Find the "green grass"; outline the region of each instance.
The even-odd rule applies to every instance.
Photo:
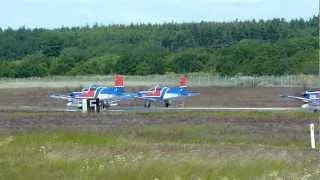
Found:
[[[221,157],[209,158],[205,158],[197,156],[192,153],[177,154],[163,153],[158,156],[158,152],[131,154],[118,154],[107,157],[85,158],[78,155],[76,159],[70,160],[55,154],[56,152],[49,152],[44,156],[41,151],[32,150],[28,152],[23,151],[24,157],[14,156],[9,159],[10,155],[6,154],[7,156],[0,160],[0,165],[2,168],[0,172],[2,179],[43,179],[44,177],[47,179],[137,179],[220,179],[224,177],[231,179],[251,179],[275,176],[282,177],[299,176],[294,174],[305,167],[314,167],[314,164],[304,161],[297,164],[292,164],[286,160],[278,160],[274,157],[270,156],[265,158],[259,157],[254,159],[247,155],[241,157],[229,158],[223,154]],[[74,151],[80,154],[79,150],[69,150],[67,157],[76,156]],[[82,152],[93,151],[89,149],[82,149]],[[295,172],[292,176],[290,172]]]
[[[157,125],[110,130],[102,132],[89,132],[61,131],[22,133],[0,136],[0,179],[136,179],[211,179],[265,179],[288,178],[299,179],[306,175],[312,179],[318,179],[320,175],[320,168],[317,152],[311,152],[307,150],[308,144],[303,138],[291,139],[295,136],[286,137],[287,134],[278,134],[273,136],[261,133],[250,134],[249,127],[234,127],[226,125],[186,125]]]
[[[188,111],[188,113],[175,111],[169,112],[156,112],[140,112],[132,113],[134,112],[123,113],[121,114],[128,115],[139,115],[147,117],[188,117],[192,118],[196,117],[200,118],[205,117],[219,118],[220,117],[229,117],[230,119],[235,118],[254,118],[263,119],[268,118],[266,119],[287,118],[315,118],[319,117],[319,113],[314,113],[307,111],[278,111],[280,112],[272,111],[215,111]],[[61,113],[57,112],[29,112],[7,112],[6,113],[16,117],[20,116],[21,117],[26,116],[30,117],[41,116],[48,116],[46,115],[55,116],[60,116],[64,114],[69,114],[74,112]],[[75,112],[74,114],[80,114]],[[83,115],[78,115],[81,116]]]
[[[164,117],[173,118],[196,118],[201,119],[201,118],[224,119],[224,118],[231,119],[235,119],[235,120],[239,119],[244,120],[244,119],[251,120],[268,120],[291,119],[299,119],[303,120],[310,119],[318,119],[319,115],[319,113],[313,113],[306,111],[281,111],[277,112],[273,111],[237,111],[233,112],[227,111],[219,111],[215,112],[209,111],[190,111],[187,113],[183,112],[138,112],[137,115],[141,115],[147,117],[153,118],[159,117],[166,118]]]
[[[223,77],[205,73],[188,73],[189,82],[190,86],[209,86],[232,87],[301,87],[305,86],[310,87],[319,87],[318,76],[310,75],[300,75],[278,76],[258,76],[260,77],[246,76]],[[40,77],[22,78],[0,78],[0,88],[9,88],[44,87],[75,87],[84,86],[88,84],[94,84],[98,83],[106,85],[113,85],[114,77],[113,75],[93,75],[89,76],[54,76],[38,78]],[[165,75],[158,75],[136,76],[126,76],[126,86],[149,86],[158,83],[169,85],[178,85],[180,74],[167,74]]]
[[[18,134],[18,135],[14,137],[17,139],[10,144],[15,145],[30,145],[31,142],[33,146],[34,145],[39,145],[47,143],[56,144],[65,144],[86,145],[116,145],[121,144],[123,140],[122,139],[111,134],[106,134],[106,133],[99,135],[99,133],[83,132],[74,132],[76,131],[66,132],[62,131],[60,132],[44,132],[40,133],[36,132],[34,133],[28,133]]]
[[[141,128],[137,128],[130,133],[129,136],[138,139],[142,139],[148,142],[159,143],[163,142],[185,144],[199,144],[222,145],[230,145],[253,146],[257,145],[275,147],[298,148],[302,149],[308,146],[309,141],[307,141],[308,135],[308,128],[292,131],[276,132],[271,129],[269,130],[264,128],[260,129],[247,125],[241,126],[234,126],[231,124],[217,124],[213,125],[209,124],[205,125],[183,125],[179,124],[177,125],[165,125],[159,126],[155,125]]]

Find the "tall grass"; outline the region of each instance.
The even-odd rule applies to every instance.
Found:
[[[299,75],[277,76],[261,76],[257,77],[249,76],[236,76],[232,77],[220,76],[216,76],[205,73],[192,73],[188,74],[190,86],[211,86],[234,87],[294,87],[315,88],[320,87],[320,81],[318,77],[314,75]],[[114,76],[112,75],[94,75],[90,76],[54,76],[41,78],[37,77],[13,79],[14,78],[0,78],[0,88],[43,87],[75,87],[84,86],[90,84],[103,84],[113,86]],[[168,74],[166,75],[159,75],[137,76],[126,76],[126,86],[148,86],[157,84],[170,85],[178,85],[180,75],[176,74]]]
[[[303,178],[316,179],[320,178],[320,169],[317,152],[311,152],[302,147],[307,144],[302,143],[303,139],[291,139],[282,135],[276,136],[263,137],[264,133],[249,137],[248,129],[241,127],[227,127],[223,125],[208,126],[202,125],[187,125],[177,126],[155,125],[147,127],[134,127],[122,130],[113,130],[102,132],[83,132],[63,131],[10,134],[10,136],[4,135],[0,136],[0,179],[106,179],[132,179],[137,180],[144,179],[148,180],[163,179],[246,179],[299,179]],[[293,142],[293,147],[286,146],[289,140]]]

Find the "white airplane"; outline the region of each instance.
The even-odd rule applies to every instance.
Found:
[[[109,108],[110,106],[114,106],[118,105],[118,102],[133,99],[137,96],[136,93],[127,93],[125,92],[124,83],[124,76],[119,75],[115,75],[115,83],[114,87],[110,87],[94,85],[84,88],[80,91],[72,92],[68,95],[56,94],[52,94],[48,96],[51,98],[66,100],[67,102],[67,106],[70,107],[76,107],[81,109],[82,107],[82,99],[99,99],[101,103],[101,107],[104,108]]]
[[[302,101],[303,103],[303,105],[301,105],[301,108],[306,109],[311,111],[316,112],[320,111],[320,91],[305,91],[303,95],[303,97],[287,95],[280,95],[281,97],[293,99]]]
[[[148,90],[144,91],[139,91],[136,98],[145,102],[143,107],[150,108],[152,102],[153,103],[158,102],[162,103],[167,107],[172,104],[172,102],[190,97],[197,96],[201,94],[197,92],[191,92],[187,89],[188,79],[186,76],[181,76],[180,79],[180,83],[178,87],[166,87],[156,86]]]

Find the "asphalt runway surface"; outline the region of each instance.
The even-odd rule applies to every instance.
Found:
[[[108,112],[178,112],[187,111],[185,112],[192,111],[297,111],[301,110],[301,108],[295,107],[167,107],[169,108],[163,107],[155,107],[147,108],[139,106],[127,107],[121,107],[117,106],[119,107],[114,107],[107,109],[105,109],[101,110],[101,113]],[[2,107],[1,106],[0,111],[14,111],[35,112],[79,112],[83,111],[81,109],[71,108],[52,108],[48,107],[26,106],[18,106],[16,107]]]
[[[261,111],[295,111],[300,110],[301,102],[285,100],[279,97],[279,94],[299,94],[302,90],[299,88],[239,88],[217,87],[194,87],[189,90],[202,93],[201,95],[186,99],[182,104],[176,104],[167,108],[160,104],[153,104],[150,109],[144,108],[143,103],[136,101],[132,101],[121,103],[120,106],[112,107],[108,110],[103,110],[102,112],[114,111],[119,112],[156,112],[179,111]],[[0,89],[0,112],[18,111],[35,112],[49,112],[82,111],[77,109],[70,109],[66,107],[66,102],[54,99],[48,98],[48,94],[51,92],[57,92],[65,94],[73,90],[67,89],[43,89],[28,88],[26,89]],[[128,92],[134,91],[133,92],[145,89],[147,87],[131,87],[127,88]]]
[[[0,134],[5,133],[32,131],[68,130],[101,131],[118,128],[125,128],[133,126],[143,126],[163,124],[163,125],[178,124],[212,124],[216,125],[223,124],[228,126],[230,124],[247,128],[249,133],[266,132],[262,135],[273,135],[270,131],[288,132],[294,139],[297,133],[294,131],[298,128],[305,130],[309,122],[314,122],[314,116],[296,117],[294,115],[284,116],[261,116],[250,115],[242,117],[224,115],[220,116],[215,113],[220,111],[229,112],[251,111],[262,112],[272,111],[281,112],[301,111],[300,107],[302,103],[294,101],[285,101],[277,96],[280,94],[293,94],[300,89],[282,88],[229,88],[207,87],[194,88],[194,91],[199,91],[202,95],[188,99],[182,104],[176,104],[167,108],[160,104],[152,104],[150,109],[144,107],[144,103],[132,101],[126,102],[106,110],[102,110],[101,113],[90,113],[84,114],[78,109],[70,109],[66,107],[66,102],[48,98],[49,92],[63,92],[67,93],[69,90],[54,89],[50,90],[46,89],[0,89]],[[196,117],[190,112],[212,112]],[[168,112],[181,112],[176,114]],[[153,116],[151,112],[155,112]]]

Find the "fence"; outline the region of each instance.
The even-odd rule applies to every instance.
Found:
[[[224,76],[215,76],[203,73],[198,73],[194,74],[188,74],[189,82],[189,86],[208,86],[231,87],[253,87],[251,88],[260,87],[302,87],[306,89],[315,88],[320,88],[320,77],[313,75],[299,75],[277,76],[260,76],[256,77],[250,76],[236,76],[232,77]],[[0,88],[9,88],[32,87],[75,87],[84,86],[90,84],[96,84],[113,85],[114,77],[113,75],[101,75],[97,76],[58,76],[38,78],[40,77],[14,79],[10,78],[4,78],[0,79]],[[149,86],[157,84],[164,85],[178,85],[180,75],[174,74],[169,74],[167,75],[159,75],[137,76],[126,76],[125,78],[127,86]]]

